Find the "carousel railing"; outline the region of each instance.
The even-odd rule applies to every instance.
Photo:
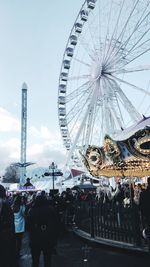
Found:
[[[109,239],[109,240],[118,241],[134,245],[140,247],[146,247],[147,245],[142,236],[142,226],[140,214],[137,204],[132,203],[132,205],[126,206],[117,202],[112,202],[104,203],[101,201],[92,200],[90,201],[82,201],[76,206],[75,217],[75,221],[78,228],[83,231],[90,234],[91,237]]]

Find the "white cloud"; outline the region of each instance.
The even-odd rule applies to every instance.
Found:
[[[17,162],[20,157],[20,140],[16,138],[11,138],[5,142],[1,142],[0,145],[0,174],[4,173],[5,168],[11,164],[13,162]]]
[[[65,158],[65,153],[66,153],[62,145],[60,138],[58,140],[56,134],[52,135],[52,133],[50,133],[50,140],[44,140],[44,142],[40,143],[39,144],[35,143],[29,146],[27,150],[28,160],[36,163],[40,166],[47,166],[53,161],[55,161],[61,168],[64,164]]]
[[[18,131],[20,130],[20,123],[18,119],[16,118],[10,113],[6,110],[1,107],[0,108],[0,131],[3,132]]]
[[[50,131],[47,127],[42,125],[38,129],[33,125],[29,127],[27,139],[27,143],[26,160],[37,163],[33,166],[48,166],[53,160],[60,168],[64,166],[65,160],[65,151],[63,147],[61,138],[59,132],[54,131]],[[4,174],[6,167],[12,163],[20,161],[21,140],[20,137],[20,124],[18,120],[10,113],[6,110],[0,107],[0,129],[1,133],[0,148],[0,174]],[[17,137],[15,136],[17,132]]]
[[[34,126],[30,126],[28,132],[30,138],[31,135],[31,139],[33,137],[39,137],[40,135],[40,133],[38,129]]]
[[[50,139],[52,136],[50,132],[47,127],[43,126],[41,126],[41,132],[42,138],[46,139]]]
[[[61,136],[60,138],[60,133],[55,131],[51,132],[48,128],[49,127],[44,126],[40,126],[39,128],[34,127],[36,126],[31,126],[29,129],[28,134],[29,132],[29,138],[35,138],[43,140],[43,141],[48,143],[49,145],[50,143],[54,145],[55,144],[62,143]]]

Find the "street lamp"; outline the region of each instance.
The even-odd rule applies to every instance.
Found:
[[[54,174],[55,176],[54,171],[56,167],[57,167],[54,163],[53,161],[49,167],[52,171],[52,175],[53,185],[53,191],[54,189]]]
[[[53,185],[53,189],[54,191],[55,183],[54,185],[55,177],[56,176],[62,176],[63,174],[61,171],[57,170],[57,164],[56,166],[54,162],[53,161],[49,167],[50,171],[49,172],[45,172],[44,175],[45,176],[52,176]]]

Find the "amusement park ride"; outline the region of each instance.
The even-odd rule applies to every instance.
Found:
[[[72,27],[66,46],[63,57],[59,79],[58,98],[58,113],[60,130],[64,145],[68,153],[66,165],[73,165],[82,169],[83,167],[79,153],[83,155],[85,165],[90,173],[94,176],[99,176],[103,175],[110,177],[115,175],[126,176],[143,176],[150,175],[150,93],[148,80],[150,68],[149,62],[150,50],[150,1],[128,0],[105,1],[99,0],[85,0]]]
[[[90,173],[94,176],[101,176],[101,175],[109,177],[115,176],[119,176],[123,177],[128,176],[136,177],[139,176],[141,177],[150,175],[150,118],[143,118],[143,120],[133,127],[132,126],[128,132],[126,128],[124,139],[121,139],[121,136],[118,137],[118,140],[114,140],[110,138],[107,134],[104,139],[104,144],[102,147],[90,146],[87,148],[85,157],[83,155],[83,161],[86,167]]]

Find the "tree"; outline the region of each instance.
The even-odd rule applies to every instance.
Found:
[[[19,168],[15,166],[12,165],[8,166],[5,170],[5,174],[4,174],[2,182],[7,183],[18,183],[19,181],[20,168]]]

